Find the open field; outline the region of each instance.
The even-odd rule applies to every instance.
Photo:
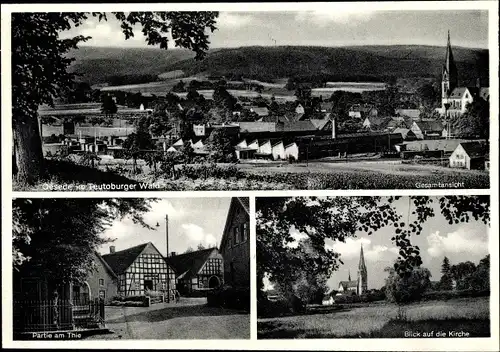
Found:
[[[258,319],[258,338],[329,338],[352,337],[398,337],[403,338],[405,331],[419,332],[422,336],[424,332],[441,331],[448,333],[452,331],[458,332],[462,331],[467,332],[472,336],[490,336],[489,324],[489,297],[478,297],[476,298],[459,298],[446,301],[430,301],[411,304],[406,307],[406,320],[397,320],[398,312],[398,307],[394,304],[383,302],[368,304],[360,307],[348,308],[331,313],[319,314],[309,314],[285,317]]]
[[[285,163],[279,164],[239,164],[240,170],[246,174],[248,178],[258,180],[271,180],[275,182],[282,182],[292,185],[290,189],[400,189],[423,188],[489,188],[489,174],[484,171],[456,169],[431,165],[411,164],[403,164],[399,161],[377,161],[326,162],[316,161],[305,163],[289,164]]]

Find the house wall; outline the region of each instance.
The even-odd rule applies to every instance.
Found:
[[[93,299],[101,297],[107,302],[113,297],[118,295],[118,281],[106,268],[100,259],[94,254],[94,261],[97,269],[90,273],[86,281],[88,283],[90,290],[88,299]],[[81,285],[81,288],[86,288]],[[103,281],[100,282],[101,278]]]
[[[293,160],[298,160],[299,153],[297,144],[295,143],[293,143],[285,148],[285,156],[288,160],[291,157],[295,159]]]
[[[458,145],[449,158],[449,166],[453,168],[469,168],[470,163],[470,159],[465,151],[461,145]]]
[[[271,154],[272,152],[272,147],[270,142],[267,142],[260,146],[259,147],[258,152],[261,153],[267,154]]]
[[[424,139],[424,135],[422,131],[414,121],[410,129],[415,135],[417,139]]]
[[[273,159],[278,160],[284,160],[286,157],[284,147],[282,142],[281,142],[272,147],[272,151]]]
[[[228,225],[225,230],[226,232],[222,235],[227,239],[221,249],[221,253],[224,259],[224,279],[225,283],[234,286],[250,287],[250,249],[249,232],[250,223],[249,216],[237,199],[234,199],[228,215],[230,217]],[[242,237],[242,231],[244,234]]]

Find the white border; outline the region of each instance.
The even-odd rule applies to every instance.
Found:
[[[135,349],[139,348],[162,349],[250,349],[297,350],[304,349],[327,350],[418,350],[495,351],[500,349],[498,332],[499,328],[498,305],[499,289],[498,283],[499,263],[498,252],[499,244],[498,235],[499,231],[498,158],[498,61],[498,1],[463,1],[421,2],[317,3],[253,3],[125,4],[22,4],[1,6],[2,59],[2,149],[3,153],[2,164],[2,263],[2,339],[3,347],[20,348],[103,348],[103,341],[12,341],[11,273],[11,238],[7,234],[11,233],[12,197],[56,198],[111,197],[213,197],[250,196],[251,234],[251,258],[255,258],[255,226],[253,196],[314,195],[346,196],[361,195],[444,195],[491,194],[491,233],[490,242],[491,264],[491,338],[469,339],[325,339],[290,340],[256,340],[255,259],[251,263],[252,286],[251,325],[251,340],[202,340],[180,341],[138,340],[110,341],[106,348]],[[113,11],[117,9],[130,11],[147,10],[153,11],[178,10],[249,11],[311,11],[319,8],[323,11],[356,10],[362,8],[366,10],[378,11],[399,10],[489,10],[490,96],[492,122],[490,132],[491,151],[490,190],[429,190],[425,189],[407,190],[348,190],[326,191],[236,191],[218,192],[214,191],[178,192],[67,192],[11,192],[11,160],[10,155],[12,136],[10,115],[11,111],[10,32],[10,16],[11,12],[56,11]]]

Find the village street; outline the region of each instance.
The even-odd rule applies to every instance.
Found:
[[[149,307],[118,307],[106,306],[106,325],[114,333],[89,336],[85,339],[99,340],[104,339],[246,339],[250,338],[250,317],[248,313],[206,306],[206,298],[182,298],[179,303],[162,303],[153,305]]]

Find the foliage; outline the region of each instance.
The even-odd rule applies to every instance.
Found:
[[[399,275],[393,268],[388,268],[386,269],[389,273],[385,286],[385,293],[388,300],[395,303],[402,304],[420,300],[425,291],[429,290],[431,273],[427,268],[415,267],[410,272],[406,272],[404,276]]]
[[[207,148],[210,152],[209,158],[211,162],[233,163],[237,161],[237,160],[233,145],[235,139],[227,133],[225,129],[217,129],[212,132],[209,137],[207,141]]]
[[[93,253],[99,246],[113,240],[102,236],[102,231],[116,219],[120,219],[127,216],[134,222],[148,228],[152,228],[143,221],[142,214],[149,210],[149,200],[145,199],[123,198],[116,199],[80,198],[76,199],[62,198],[41,198],[27,199],[15,198],[13,202],[13,234],[13,266],[15,270],[27,273],[31,276],[39,276],[59,280],[83,280],[93,268]],[[30,258],[24,260],[19,258]]]
[[[439,284],[440,289],[445,290],[451,290],[453,285],[452,281],[451,272],[451,268],[449,260],[445,255],[442,265],[441,270],[442,276],[440,280],[440,286]]]
[[[106,118],[107,117],[116,113],[117,111],[117,107],[115,102],[113,98],[108,94],[103,94],[101,98],[102,105],[101,106],[101,112],[105,114]]]
[[[455,135],[460,138],[489,138],[490,118],[489,104],[490,103],[480,98],[476,98],[473,103],[467,105],[465,113],[451,120],[452,128],[455,128]]]

